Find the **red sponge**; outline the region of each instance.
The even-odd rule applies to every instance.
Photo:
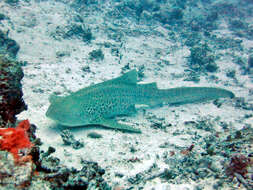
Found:
[[[31,143],[27,134],[27,130],[29,130],[30,126],[30,124],[28,120],[23,120],[25,121],[20,122],[18,126],[15,128],[0,128],[0,148],[1,150],[5,150],[13,154],[15,161],[18,161],[20,158],[19,154],[19,150],[32,147],[32,143]]]

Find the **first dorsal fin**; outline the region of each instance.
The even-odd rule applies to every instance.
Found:
[[[114,78],[110,80],[104,81],[104,82],[93,85],[79,90],[80,91],[75,92],[76,97],[77,96],[80,96],[87,92],[100,87],[102,86],[105,87],[106,85],[117,84],[122,84],[137,85],[137,71],[134,69],[124,74],[123,75],[116,78]]]
[[[130,71],[117,78],[111,80],[111,82],[116,83],[117,81],[117,83],[132,84],[136,84],[137,82],[137,71],[134,69]]]

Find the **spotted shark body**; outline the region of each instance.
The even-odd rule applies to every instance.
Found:
[[[50,101],[51,104],[46,112],[46,116],[54,120],[59,124],[71,127],[89,125],[101,125],[105,127],[122,130],[133,132],[141,132],[140,130],[118,122],[114,118],[121,115],[131,115],[136,113],[135,104],[143,104],[153,106],[164,103],[171,104],[183,104],[228,97],[234,97],[233,93],[225,89],[209,87],[183,87],[167,89],[158,89],[156,83],[140,84],[137,83],[137,70],[132,70],[117,78],[113,79],[97,84],[84,88],[65,97],[51,96]]]

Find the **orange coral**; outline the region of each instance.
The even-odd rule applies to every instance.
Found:
[[[26,148],[30,148],[34,145],[30,142],[27,132],[30,128],[30,124],[28,120],[23,120],[25,121],[20,122],[18,126],[15,128],[0,128],[0,148],[1,150],[5,150],[13,154],[14,159],[17,163],[20,160],[19,151]]]

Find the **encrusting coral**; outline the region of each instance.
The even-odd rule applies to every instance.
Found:
[[[34,144],[30,142],[30,138],[33,139],[31,135],[32,131],[30,124],[28,120],[23,120],[25,121],[20,122],[16,128],[0,128],[0,187],[12,187],[16,189],[24,189],[29,185],[33,175],[35,171],[35,166],[33,162],[33,158],[31,154],[31,151],[34,146]]]
[[[0,148],[1,150],[5,150],[11,153],[12,153],[13,156],[15,161],[18,162],[22,159],[21,158],[20,154],[22,150],[25,150],[30,148],[34,145],[30,142],[27,132],[30,128],[30,124],[28,120],[23,120],[25,121],[20,122],[18,126],[15,128],[0,128]]]

